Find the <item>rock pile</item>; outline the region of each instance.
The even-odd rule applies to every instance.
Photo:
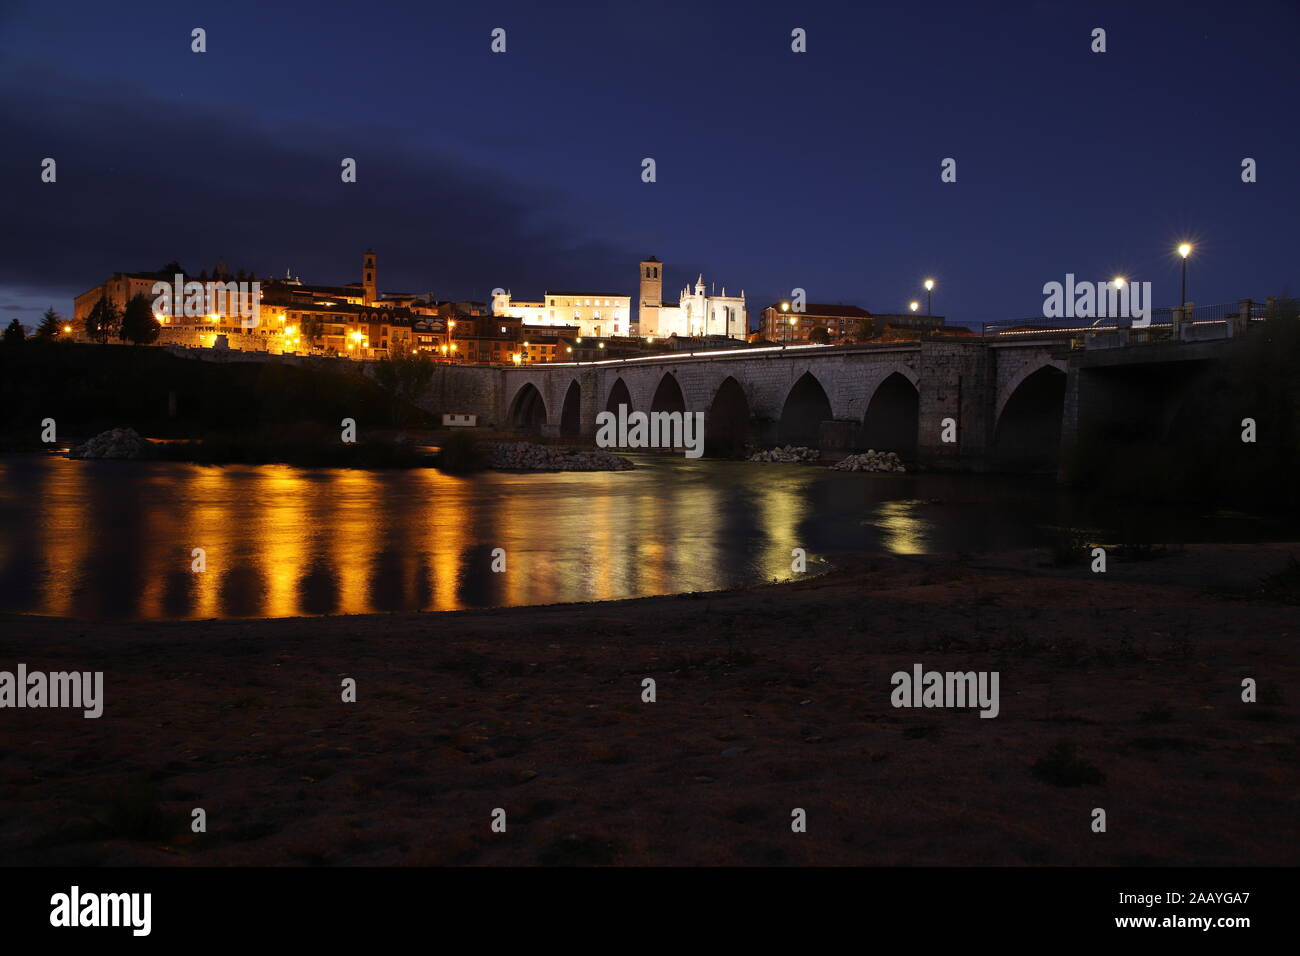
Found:
[[[795,446],[787,445],[767,450],[761,450],[751,454],[748,460],[759,462],[806,462],[817,461],[820,457],[820,450],[803,446]]]
[[[890,452],[879,452],[869,449],[866,453],[851,455],[831,466],[831,470],[847,471],[906,472],[902,461],[896,453]]]
[[[601,450],[581,451],[521,441],[495,444],[491,447],[488,457],[488,466],[493,469],[528,471],[619,471],[633,469],[633,463],[627,459]]]
[[[90,439],[83,444],[75,447],[68,453],[70,457],[76,459],[146,459],[155,457],[155,450],[150,442],[140,437],[133,428],[114,428]]]

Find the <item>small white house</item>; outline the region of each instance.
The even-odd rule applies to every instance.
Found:
[[[442,416],[442,423],[444,427],[472,427],[476,425],[477,416],[472,414],[452,414],[444,413]]]

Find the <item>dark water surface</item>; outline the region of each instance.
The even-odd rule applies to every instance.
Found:
[[[1150,508],[1100,513],[1047,480],[984,476],[852,474],[819,467],[636,456],[637,470],[619,473],[447,475],[432,469],[373,471],[263,466],[206,467],[180,463],[76,461],[54,455],[0,456],[0,610],[103,619],[255,617],[449,609],[596,600],[720,588],[791,576],[791,549],[802,546],[810,557],[840,549],[906,553],[992,551],[1047,544],[1056,526],[1118,527],[1135,522],[1164,541],[1267,540],[1270,526],[1244,518],[1192,519]],[[494,548],[506,549],[506,573],[491,572]],[[206,572],[190,570],[195,548],[205,549]]]

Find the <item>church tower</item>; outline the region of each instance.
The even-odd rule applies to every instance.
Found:
[[[369,249],[363,256],[363,266],[362,281],[365,304],[370,305],[378,301],[377,282],[377,256]]]
[[[652,256],[640,263],[640,287],[638,303],[638,319],[639,335],[643,337],[659,335],[659,313],[662,302],[663,274],[662,264],[656,257]]]

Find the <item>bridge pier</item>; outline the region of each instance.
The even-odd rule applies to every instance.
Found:
[[[827,451],[846,452],[852,451],[858,444],[862,428],[861,423],[855,420],[828,420],[820,422],[818,436],[818,446],[823,452]]]
[[[921,344],[920,379],[927,385],[920,390],[917,450],[918,464],[925,468],[940,470],[989,471],[997,380],[994,351],[986,346],[928,341]]]
[[[577,378],[581,391],[581,412],[578,436],[585,439],[594,438],[596,431],[595,419],[598,413],[604,410],[601,399],[598,376],[594,371],[587,370],[582,372]]]

